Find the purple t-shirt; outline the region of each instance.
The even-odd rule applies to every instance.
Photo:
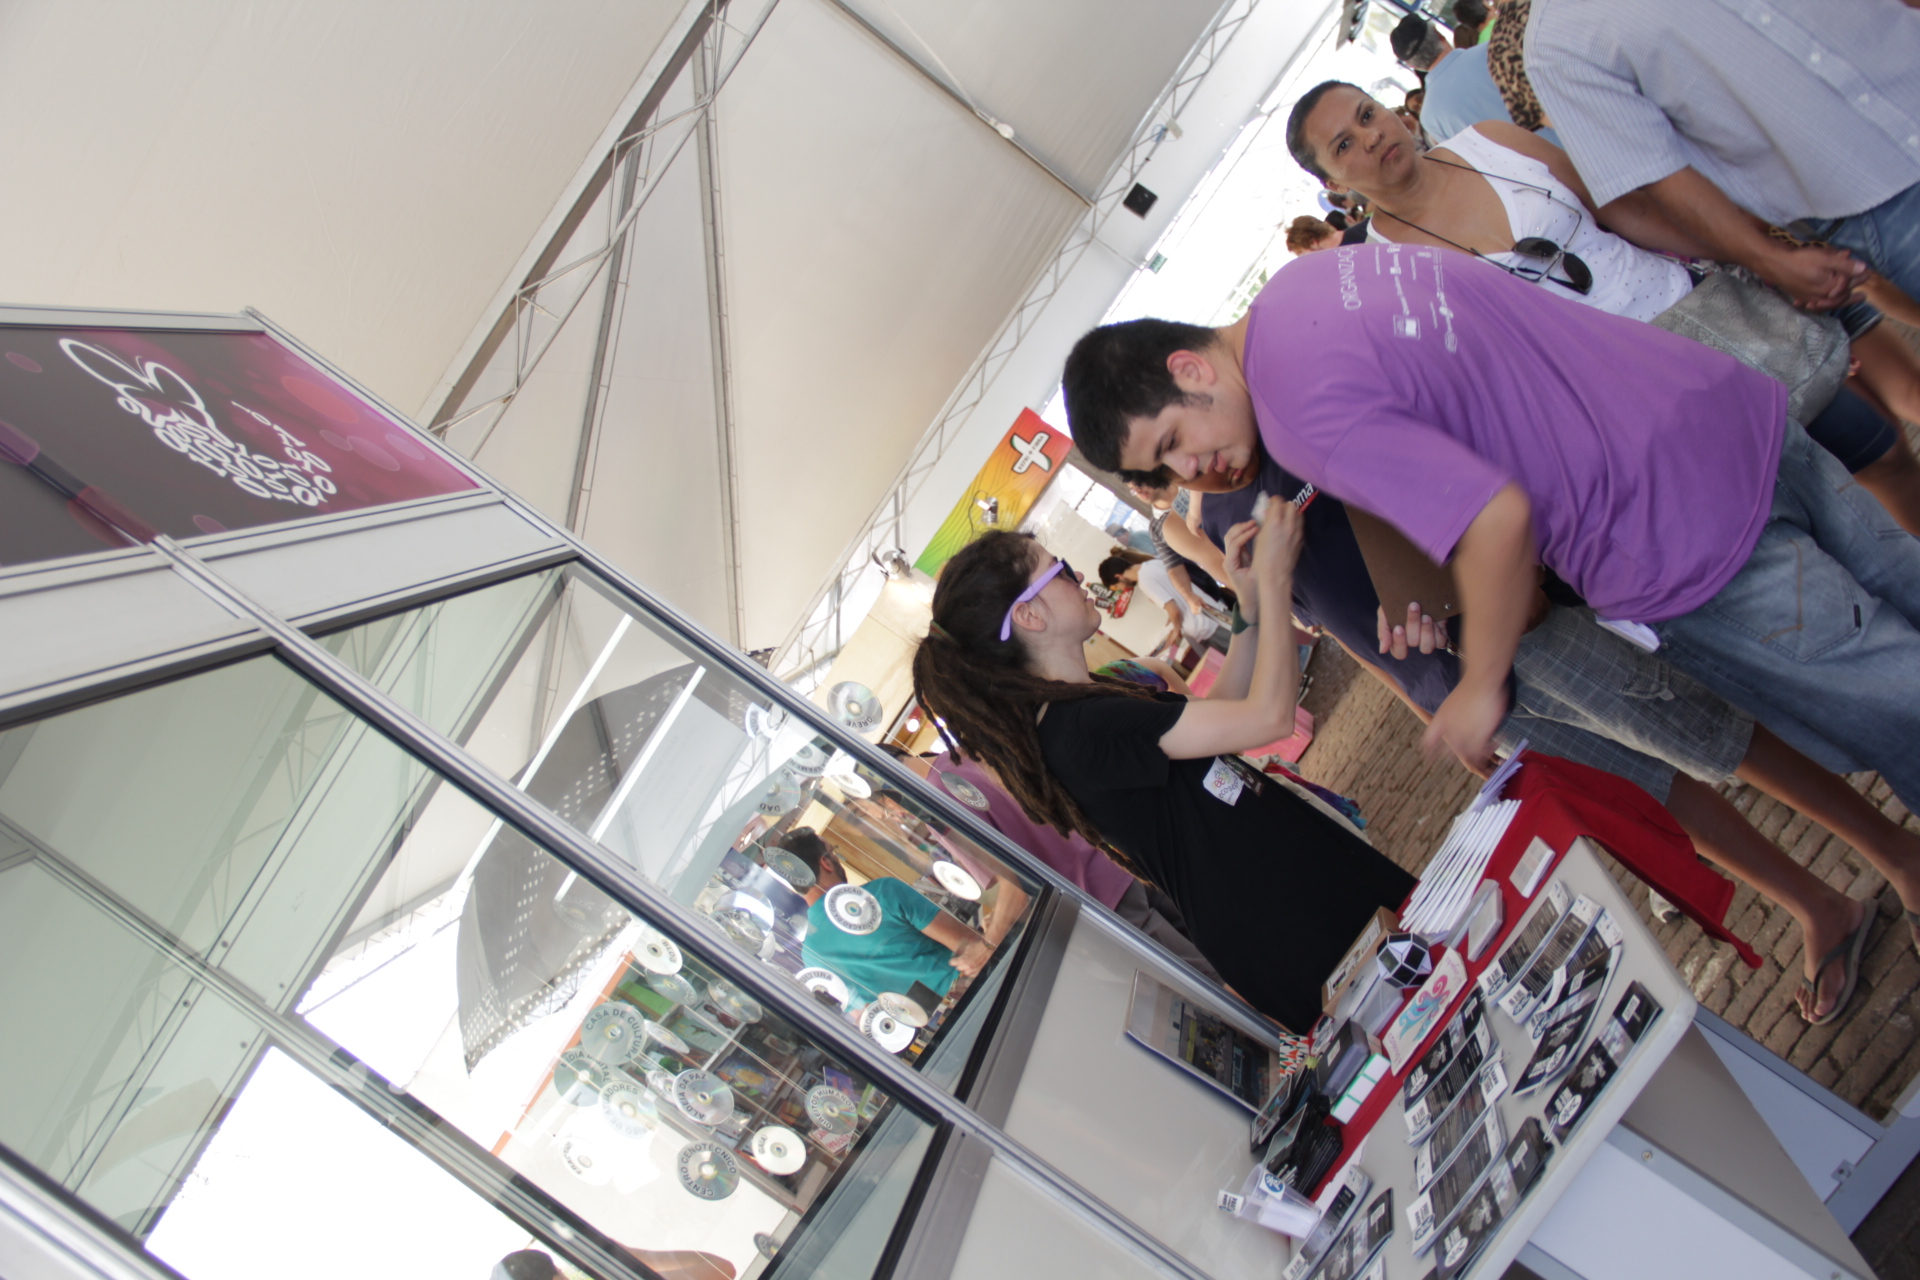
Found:
[[[929,779],[977,813],[981,819],[1111,909],[1116,905],[1135,879],[1108,856],[1077,834],[1064,837],[1050,826],[1032,821],[1014,798],[1002,789],[974,760],[956,763],[949,751],[933,759]]]
[[[1244,364],[1261,436],[1274,461],[1329,493],[1391,521],[1436,561],[1445,562],[1479,510],[1510,480],[1528,494],[1540,557],[1607,618],[1652,623],[1685,614],[1714,596],[1747,560],[1769,515],[1788,398],[1783,385],[1709,348],[1648,325],[1572,303],[1462,253],[1425,246],[1367,243],[1300,257],[1277,273],[1252,304]]]

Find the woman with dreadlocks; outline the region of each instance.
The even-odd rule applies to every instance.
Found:
[[[916,696],[938,717],[956,753],[984,761],[1032,818],[1107,846],[1137,875],[1163,889],[1185,915],[1194,943],[1242,998],[1294,1031],[1305,1032],[1320,1014],[1320,985],[1378,906],[1398,907],[1415,881],[1365,842],[1351,825],[1315,797],[1246,766],[1236,754],[1292,732],[1298,668],[1289,622],[1292,568],[1300,547],[1299,513],[1291,504],[1274,501],[1261,522],[1237,525],[1226,538],[1226,558],[1243,617],[1211,697],[1198,701],[1090,673],[1083,646],[1101,622],[1076,573],[1029,537],[990,531],[947,562],[934,595],[932,628],[913,659]]]

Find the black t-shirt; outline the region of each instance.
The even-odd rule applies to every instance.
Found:
[[[1215,759],[1171,760],[1157,744],[1184,709],[1185,699],[1169,692],[1149,699],[1099,696],[1052,704],[1037,728],[1046,765],[1105,836],[1171,897],[1184,915],[1194,944],[1249,1003],[1299,1033],[1308,1030],[1320,1013],[1321,985],[1378,906],[1399,907],[1415,884],[1415,879],[1350,831],[1280,784],[1246,767],[1231,770],[1241,789],[1229,804],[1206,786],[1210,770],[1231,768]]]
[[[1376,658],[1378,597],[1343,505],[1323,491],[1306,507],[1302,551],[1294,572],[1293,597],[1296,616],[1305,623],[1324,627],[1356,654],[1368,657],[1395,679],[1417,705],[1432,713],[1460,679],[1458,660],[1446,651],[1424,656],[1415,649],[1406,659]],[[1205,494],[1200,519],[1205,536],[1224,548],[1224,535],[1233,525],[1249,520],[1258,492],[1290,499],[1300,491],[1304,483],[1263,455],[1261,471],[1253,483],[1234,492]]]

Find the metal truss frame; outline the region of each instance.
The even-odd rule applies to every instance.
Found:
[[[978,405],[1100,233],[1166,135],[1168,122],[1176,120],[1261,0],[1228,0],[1156,101],[1091,204],[934,420],[884,497],[842,554],[839,568],[810,601],[806,613],[775,652],[771,669],[787,680],[819,679],[858,621],[845,616],[858,581],[866,574],[883,572],[873,560],[875,553],[900,544],[905,510],[950,448],[962,438]]]

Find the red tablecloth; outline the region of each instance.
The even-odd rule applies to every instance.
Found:
[[[1531,899],[1522,898],[1508,877],[1536,835],[1554,851],[1555,865],[1578,836],[1588,836],[1699,924],[1708,935],[1730,943],[1749,967],[1760,967],[1760,958],[1752,948],[1729,933],[1721,923],[1734,894],[1734,884],[1697,860],[1693,844],[1665,808],[1642,789],[1615,776],[1568,760],[1528,752],[1504,794],[1522,805],[1490,859],[1485,875],[1501,886],[1504,912],[1501,935],[1476,961],[1466,960],[1469,981],[1462,989],[1462,1000],[1520,921]],[[1341,1170],[1401,1089],[1405,1071],[1385,1077],[1343,1129],[1343,1150],[1328,1178]],[[1457,1010],[1458,999],[1408,1063],[1418,1060]],[[1535,895],[1551,880],[1550,874],[1542,874]],[[1325,1180],[1311,1192],[1317,1197]]]

